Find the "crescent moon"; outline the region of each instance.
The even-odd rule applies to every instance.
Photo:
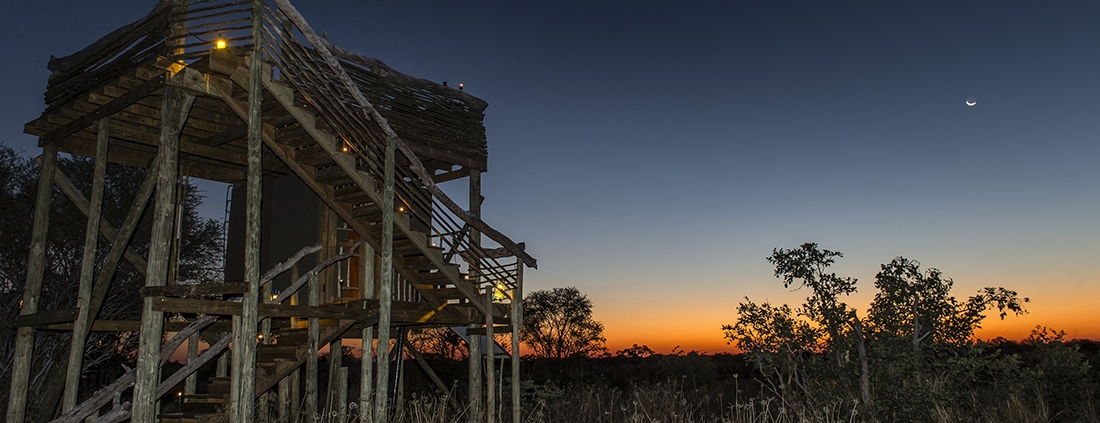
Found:
[[[966,100],[966,104],[969,106],[973,106],[976,105],[977,101],[975,97],[970,97]]]

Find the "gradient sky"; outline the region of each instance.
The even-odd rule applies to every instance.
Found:
[[[467,1],[313,1],[296,3],[311,25],[336,44],[377,58],[410,75],[457,84],[488,102],[489,171],[484,178],[484,219],[514,239],[526,242],[541,268],[526,274],[526,290],[574,285],[589,296],[613,351],[638,343],[664,353],[675,347],[713,352],[728,350],[720,326],[735,321],[735,306],[742,299],[797,304],[807,293],[784,290],[764,258],[776,247],[793,248],[808,240],[845,254],[835,271],[859,279],[861,290],[851,301],[865,311],[879,265],[903,254],[956,280],[955,295],[965,297],[990,284],[1008,287],[1031,299],[1030,315],[987,323],[980,336],[1024,337],[1041,323],[1082,338],[1100,338],[1100,190],[1100,36],[1100,2],[987,2],[980,4],[884,2],[839,5],[811,2]],[[64,56],[148,12],[154,1],[50,1],[9,3],[0,19],[0,69],[7,86],[0,94],[0,142],[37,155],[36,139],[22,134],[22,125],[41,113],[49,54]],[[210,196],[221,199],[224,188],[209,184]],[[213,204],[207,214],[220,217],[221,204]],[[462,201],[463,187],[449,187]]]

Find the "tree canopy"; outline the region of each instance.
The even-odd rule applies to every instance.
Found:
[[[520,340],[534,350],[534,355],[549,358],[563,358],[590,355],[604,350],[603,325],[592,318],[592,302],[575,287],[561,287],[546,291],[534,291],[524,297],[523,322]]]

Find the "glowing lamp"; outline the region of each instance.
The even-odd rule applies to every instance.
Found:
[[[226,41],[224,39],[220,38],[216,40],[215,44],[215,48],[219,50],[225,49],[227,45]]]
[[[398,208],[398,212],[399,212],[403,213],[405,210],[406,209],[402,206]]]
[[[505,292],[507,288],[503,283],[499,282],[495,285],[493,292],[493,302],[499,302],[503,301],[506,297],[505,296]]]

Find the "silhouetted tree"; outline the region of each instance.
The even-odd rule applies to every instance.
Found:
[[[521,341],[531,347],[537,357],[560,358],[588,355],[604,351],[603,325],[592,318],[592,303],[574,287],[558,288],[547,291],[535,291],[524,297],[523,324],[521,334]]]

